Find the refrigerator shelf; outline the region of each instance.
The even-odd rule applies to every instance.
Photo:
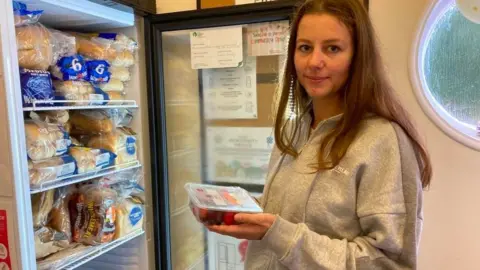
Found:
[[[70,270],[75,269],[92,260],[108,252],[113,249],[114,249],[131,240],[144,234],[145,233],[143,229],[140,229],[124,237],[113,241],[109,243],[104,244],[97,246],[93,246],[86,251],[82,252],[83,254],[68,262],[55,268],[57,269]]]
[[[21,0],[28,5],[29,10],[43,10],[44,12],[39,21],[49,26],[59,26],[73,30],[83,30],[87,29],[91,31],[95,30],[121,28],[134,26],[134,13],[132,8],[109,1],[109,6],[99,4],[106,1],[78,0]]]
[[[134,109],[139,108],[135,100],[109,100],[108,102],[114,104],[104,105],[89,105],[93,100],[54,100],[52,101],[35,101],[32,103],[32,107],[27,107],[23,108],[23,111],[44,111],[67,110],[74,110],[97,109],[106,109],[127,108]],[[47,104],[73,104],[69,106],[50,106]],[[73,105],[76,103],[85,103],[85,105]]]
[[[141,167],[140,161],[136,161],[113,166],[99,170],[76,175],[59,178],[52,181],[49,181],[36,186],[32,186],[30,189],[30,193],[33,194],[60,187],[82,182],[90,180],[94,178],[100,177],[116,173]]]

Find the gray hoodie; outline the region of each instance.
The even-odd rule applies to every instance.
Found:
[[[378,117],[363,120],[359,133],[338,165],[334,169],[317,172],[313,172],[310,165],[316,161],[319,145],[322,138],[335,124],[341,116],[337,116],[324,121],[308,136],[311,117],[307,116],[296,146],[301,151],[297,159],[281,154],[277,148],[272,153],[268,178],[261,201],[265,212],[278,215],[276,221],[261,241],[249,241],[245,269],[369,269],[417,269],[417,255],[423,220],[422,213],[422,189],[419,169],[411,141],[400,126]]]

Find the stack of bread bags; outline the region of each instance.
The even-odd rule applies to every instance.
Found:
[[[96,61],[105,61],[108,68],[109,80],[100,80],[90,79],[94,86],[103,91],[108,95],[110,100],[124,100],[126,95],[125,90],[125,83],[131,79],[129,68],[134,64],[134,53],[137,48],[135,42],[124,35],[114,33],[102,34],[84,34],[74,33],[78,41],[78,52],[93,63]],[[98,71],[103,72],[102,68],[99,69],[97,65],[90,68],[91,74],[98,75]],[[119,102],[112,102],[108,104],[114,104],[119,105],[123,103]]]

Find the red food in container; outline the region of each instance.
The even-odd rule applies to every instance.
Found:
[[[235,214],[240,213],[262,213],[263,211],[253,198],[252,198],[247,191],[239,187],[230,187],[210,185],[187,183],[185,188],[189,196],[192,212],[199,222],[210,225],[232,225],[236,224],[235,219]]]

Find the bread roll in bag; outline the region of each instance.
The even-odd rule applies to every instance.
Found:
[[[72,133],[77,134],[100,134],[109,133],[113,131],[116,124],[118,120],[116,116],[111,114],[106,110],[92,110],[88,111],[78,111],[71,113],[70,120],[71,125],[72,123]]]
[[[91,138],[87,145],[93,148],[105,149],[112,152],[117,155],[115,160],[115,164],[123,164],[135,161],[137,160],[137,150],[135,133],[131,130],[126,128],[117,128],[115,132],[94,136]]]
[[[111,79],[116,79],[123,82],[128,81],[132,78],[131,77],[129,69],[125,67],[119,67],[111,66],[109,70],[111,74]]]
[[[28,157],[34,161],[46,159],[56,156],[62,155],[66,153],[71,144],[69,137],[69,135],[61,125],[54,125],[31,121],[25,121],[25,128]]]
[[[135,61],[133,53],[127,50],[122,50],[124,51],[117,51],[107,59],[110,62],[111,66],[118,67],[129,67],[133,65],[134,65]]]
[[[96,149],[83,147],[70,147],[69,153],[73,156],[76,161],[78,169],[78,173],[84,173],[94,171],[114,165],[114,161],[116,157],[116,155],[108,151],[100,149]]]
[[[116,53],[115,49],[111,48],[112,41],[106,39],[100,38],[91,38],[87,36],[80,34],[77,33],[73,34],[76,38],[77,48],[78,53],[84,56],[92,59],[103,60],[107,60],[115,57]]]
[[[71,156],[67,155],[63,155],[59,157],[52,157],[52,158],[40,161],[33,161],[29,160],[28,163],[30,185],[34,186],[37,185],[60,178],[70,176],[76,174],[77,171],[76,162]]]
[[[49,66],[53,64],[54,62],[51,39],[51,35],[47,28],[39,23],[25,25],[27,26],[16,27],[16,35],[18,54],[19,66],[24,68],[36,70],[47,70]]]
[[[54,111],[48,111],[32,112],[30,113],[30,117],[35,120],[50,124],[63,125],[64,125],[68,122],[69,118],[69,112],[66,110],[56,110]]]
[[[120,92],[124,91],[124,86],[123,82],[117,79],[109,79],[111,80],[107,83],[103,83],[95,84],[95,86],[106,92],[116,91]]]

